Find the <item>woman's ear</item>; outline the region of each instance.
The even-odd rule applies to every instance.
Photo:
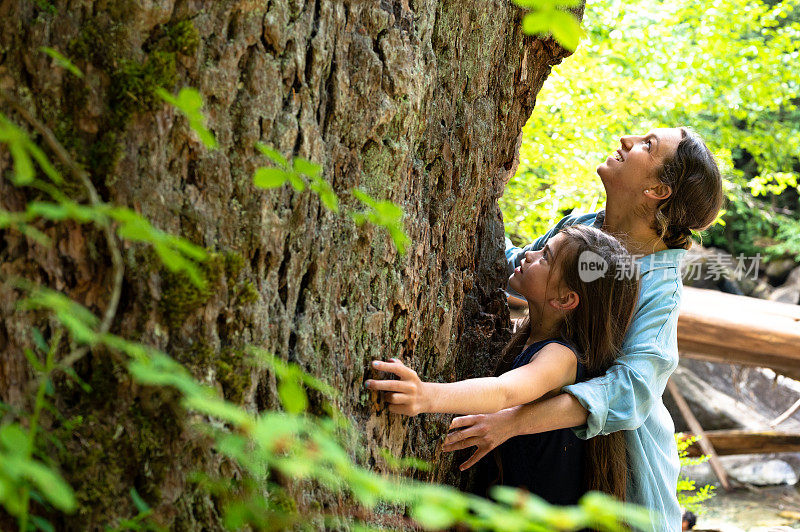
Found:
[[[650,199],[659,200],[663,200],[667,198],[672,194],[672,190],[670,186],[662,183],[658,184],[650,187],[644,191],[644,195]]]
[[[563,311],[573,310],[579,305],[579,295],[574,291],[570,290],[563,294],[558,298],[550,299],[549,304],[555,309]]]

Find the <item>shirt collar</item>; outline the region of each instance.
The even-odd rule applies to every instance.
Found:
[[[636,259],[639,265],[639,272],[643,274],[653,270],[669,268],[680,268],[681,263],[687,253],[687,249],[666,249],[643,256],[637,256]]]
[[[675,267],[680,268],[681,263],[687,253],[687,249],[669,249],[663,250],[644,256],[634,255],[639,265],[639,270],[641,274],[654,270]],[[597,212],[595,220],[592,225],[601,230],[605,216],[605,210],[603,209]]]

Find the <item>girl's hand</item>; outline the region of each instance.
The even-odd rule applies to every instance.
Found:
[[[374,369],[394,374],[401,380],[366,380],[365,385],[368,389],[384,391],[384,399],[389,405],[389,412],[411,416],[415,416],[426,411],[429,402],[426,392],[425,383],[420,380],[416,372],[403,364],[399,359],[391,358],[391,362],[373,361],[372,365]]]

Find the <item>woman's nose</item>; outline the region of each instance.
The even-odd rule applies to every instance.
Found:
[[[620,143],[626,150],[630,150],[633,144],[634,137],[629,135],[625,136],[620,137]]]

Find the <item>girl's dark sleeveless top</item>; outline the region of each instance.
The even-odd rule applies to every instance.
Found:
[[[499,484],[522,488],[544,499],[552,504],[565,505],[574,505],[587,490],[585,475],[585,441],[578,438],[571,429],[562,429],[543,433],[513,437],[498,447],[496,453],[500,461]],[[534,354],[549,343],[555,342],[566,346],[573,350],[579,358],[576,375],[576,383],[586,378],[586,367],[582,364],[574,346],[557,339],[549,339],[534,343],[525,349],[514,361],[513,368],[517,368],[529,363]]]

